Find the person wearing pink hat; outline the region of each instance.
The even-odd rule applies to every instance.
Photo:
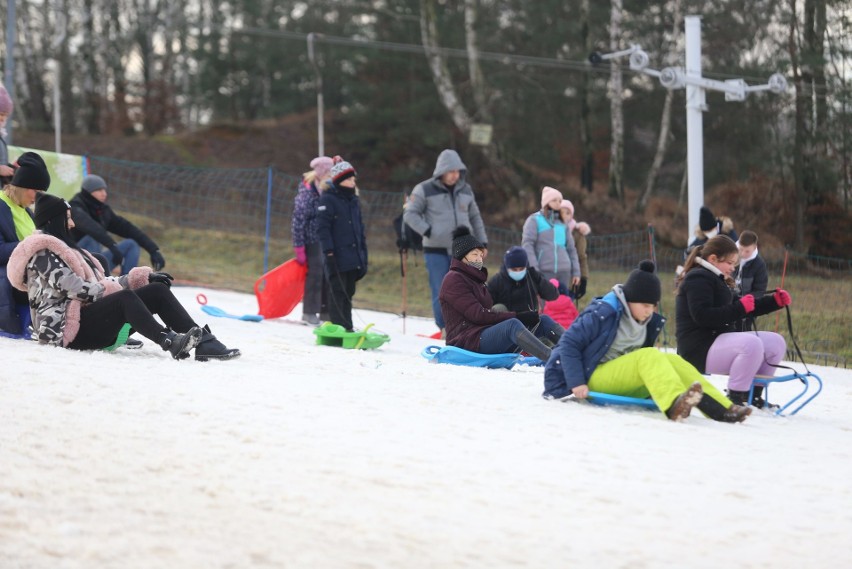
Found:
[[[563,197],[560,191],[546,185],[541,192],[541,210],[530,215],[524,223],[522,235],[522,245],[527,252],[530,266],[537,269],[546,279],[556,278],[559,282],[570,288],[580,285],[580,265],[574,240],[571,232],[563,221],[560,213]]]
[[[586,236],[590,234],[591,229],[588,223],[584,222],[577,222],[574,217],[575,210],[573,204],[570,200],[563,199],[560,208],[560,213],[563,221],[570,231],[575,243],[580,267],[580,283],[571,289],[571,295],[576,301],[584,296],[586,292],[589,273]]]
[[[311,170],[304,174],[296,195],[291,227],[293,248],[298,263],[309,267],[304,287],[302,320],[306,325],[317,326],[321,323],[322,316],[327,316],[326,304],[328,295],[328,284],[324,275],[323,256],[317,231],[318,227],[317,209],[321,194],[327,187],[331,169],[334,163],[332,158],[325,156],[319,156],[310,161]]]

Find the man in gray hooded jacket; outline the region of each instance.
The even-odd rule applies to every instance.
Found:
[[[439,156],[432,177],[418,184],[413,190],[404,213],[404,223],[423,236],[424,258],[429,277],[434,318],[439,328],[443,330],[445,326],[438,297],[443,279],[449,270],[451,258],[452,233],[457,227],[466,226],[477,239],[487,246],[485,227],[471,186],[466,180],[467,169],[456,150],[444,149]]]

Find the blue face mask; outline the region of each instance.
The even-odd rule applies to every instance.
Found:
[[[513,271],[511,270],[507,271],[509,275],[512,279],[516,281],[520,281],[524,279],[527,273],[527,269],[524,269],[520,271]]]

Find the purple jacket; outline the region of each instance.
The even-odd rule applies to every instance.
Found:
[[[318,225],[317,208],[319,204],[320,194],[313,183],[308,184],[302,179],[295,201],[292,222],[292,243],[295,248],[318,242]]]
[[[486,286],[487,272],[484,268],[480,270],[453,258],[448,274],[444,277],[439,294],[439,299],[446,326],[446,344],[475,352],[479,350],[481,334],[486,328],[516,316],[515,312],[492,312],[493,301]]]

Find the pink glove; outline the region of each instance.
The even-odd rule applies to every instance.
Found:
[[[789,293],[785,290],[777,288],[773,296],[775,301],[779,308],[787,306],[791,304],[791,297]]]
[[[296,255],[296,259],[298,264],[303,265],[307,264],[307,260],[304,246],[294,246],[294,251]]]
[[[750,313],[754,311],[755,305],[755,300],[753,295],[749,294],[744,296],[740,300],[740,302],[743,306],[745,308],[746,314]]]

